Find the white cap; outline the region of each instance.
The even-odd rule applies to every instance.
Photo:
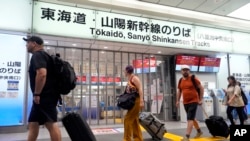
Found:
[[[181,68],[181,70],[185,69],[189,69],[190,71],[190,67],[187,65],[182,65]]]

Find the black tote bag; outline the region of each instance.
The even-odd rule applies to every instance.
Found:
[[[128,93],[124,92],[123,94],[118,97],[117,102],[117,106],[123,109],[130,110],[135,105],[135,101],[138,96],[138,93],[136,92],[132,93]]]

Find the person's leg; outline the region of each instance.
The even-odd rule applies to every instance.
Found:
[[[238,114],[240,121],[240,125],[244,125],[244,114],[243,116],[244,112],[243,114],[244,110],[244,107],[236,107],[236,110]]]
[[[232,114],[232,112],[234,108],[235,107],[229,106],[227,108],[227,114],[229,121],[230,119],[231,125],[235,125]]]
[[[28,127],[29,128],[28,139],[27,141],[36,141],[38,136],[39,130],[39,123],[37,122],[29,122]]]
[[[133,123],[132,124],[133,132],[132,130],[133,134],[134,141],[143,141],[142,133],[139,122],[139,118],[138,115],[139,117],[140,107],[140,100],[138,97],[136,100],[135,107],[133,109],[133,114],[135,118]]]
[[[135,118],[133,125],[132,123],[133,127],[133,135],[134,141],[143,141],[142,133],[139,122],[139,118],[137,118],[136,120]]]
[[[39,133],[39,125],[40,121],[42,118],[41,119],[41,114],[39,110],[37,109],[37,105],[36,105],[33,103],[30,114],[28,120],[28,127],[29,131],[28,136],[28,141],[36,141],[37,137]]]
[[[191,103],[189,109],[189,113],[188,120],[191,120],[192,121],[190,125],[191,126],[192,124],[192,127],[188,127],[189,129],[189,135],[191,134],[193,126],[194,126],[197,131],[197,133],[195,137],[196,138],[201,136],[202,134],[201,130],[200,129],[199,125],[196,119],[195,118],[198,105],[198,103]]]
[[[124,121],[124,132],[123,141],[131,141],[131,136],[133,128],[132,127],[132,123],[130,117],[129,119],[130,115],[129,117],[130,113],[130,112],[129,110],[125,116]]]
[[[195,128],[197,131],[195,138],[196,138],[200,137],[203,133],[201,130],[197,120],[195,118],[193,121],[193,124]]]
[[[128,111],[124,119],[124,134],[123,141],[131,141],[132,133],[132,131],[134,136],[136,134],[138,137],[140,133],[135,134],[137,133],[134,132],[141,132],[139,128],[141,127],[136,127],[136,129],[135,128],[135,126],[133,124],[137,121],[135,121],[137,117],[138,119],[139,114],[139,110],[138,105],[140,108],[139,102],[140,102],[138,98],[137,97],[135,104],[132,109],[128,110]],[[137,131],[133,131],[136,130],[137,128]],[[140,124],[136,125],[139,126],[139,125]]]
[[[191,130],[187,128],[191,127],[188,125],[190,124],[188,118],[189,120],[189,112],[190,104],[184,104],[184,108],[187,116],[187,125],[186,134],[184,138],[183,137],[182,141],[188,141],[190,137],[190,135],[191,131],[189,134],[189,130]]]
[[[235,108],[232,112],[233,117],[235,124],[238,118],[238,114]]]
[[[49,132],[51,139],[51,141],[61,141],[61,133],[59,128],[57,122],[46,122],[45,125]]]
[[[194,127],[194,122],[196,114],[196,112],[198,104],[196,103],[192,103],[188,104],[185,104],[184,107],[187,113],[187,122],[186,137],[187,139],[184,138],[183,140],[186,140],[190,138],[190,135],[192,131],[193,125]]]
[[[247,111],[246,106],[244,106],[243,113],[244,117],[244,121],[247,121],[248,119]]]

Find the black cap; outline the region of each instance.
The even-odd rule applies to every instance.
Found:
[[[24,38],[23,39],[24,41],[28,41],[35,42],[39,45],[42,45],[43,43],[43,39],[39,38],[41,37],[35,36],[30,36],[32,37]]]

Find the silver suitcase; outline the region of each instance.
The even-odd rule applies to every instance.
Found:
[[[139,116],[139,121],[140,123],[147,132],[151,135],[153,140],[162,140],[164,135],[167,131],[165,127],[165,124],[159,120],[159,119],[149,112],[141,112]]]

